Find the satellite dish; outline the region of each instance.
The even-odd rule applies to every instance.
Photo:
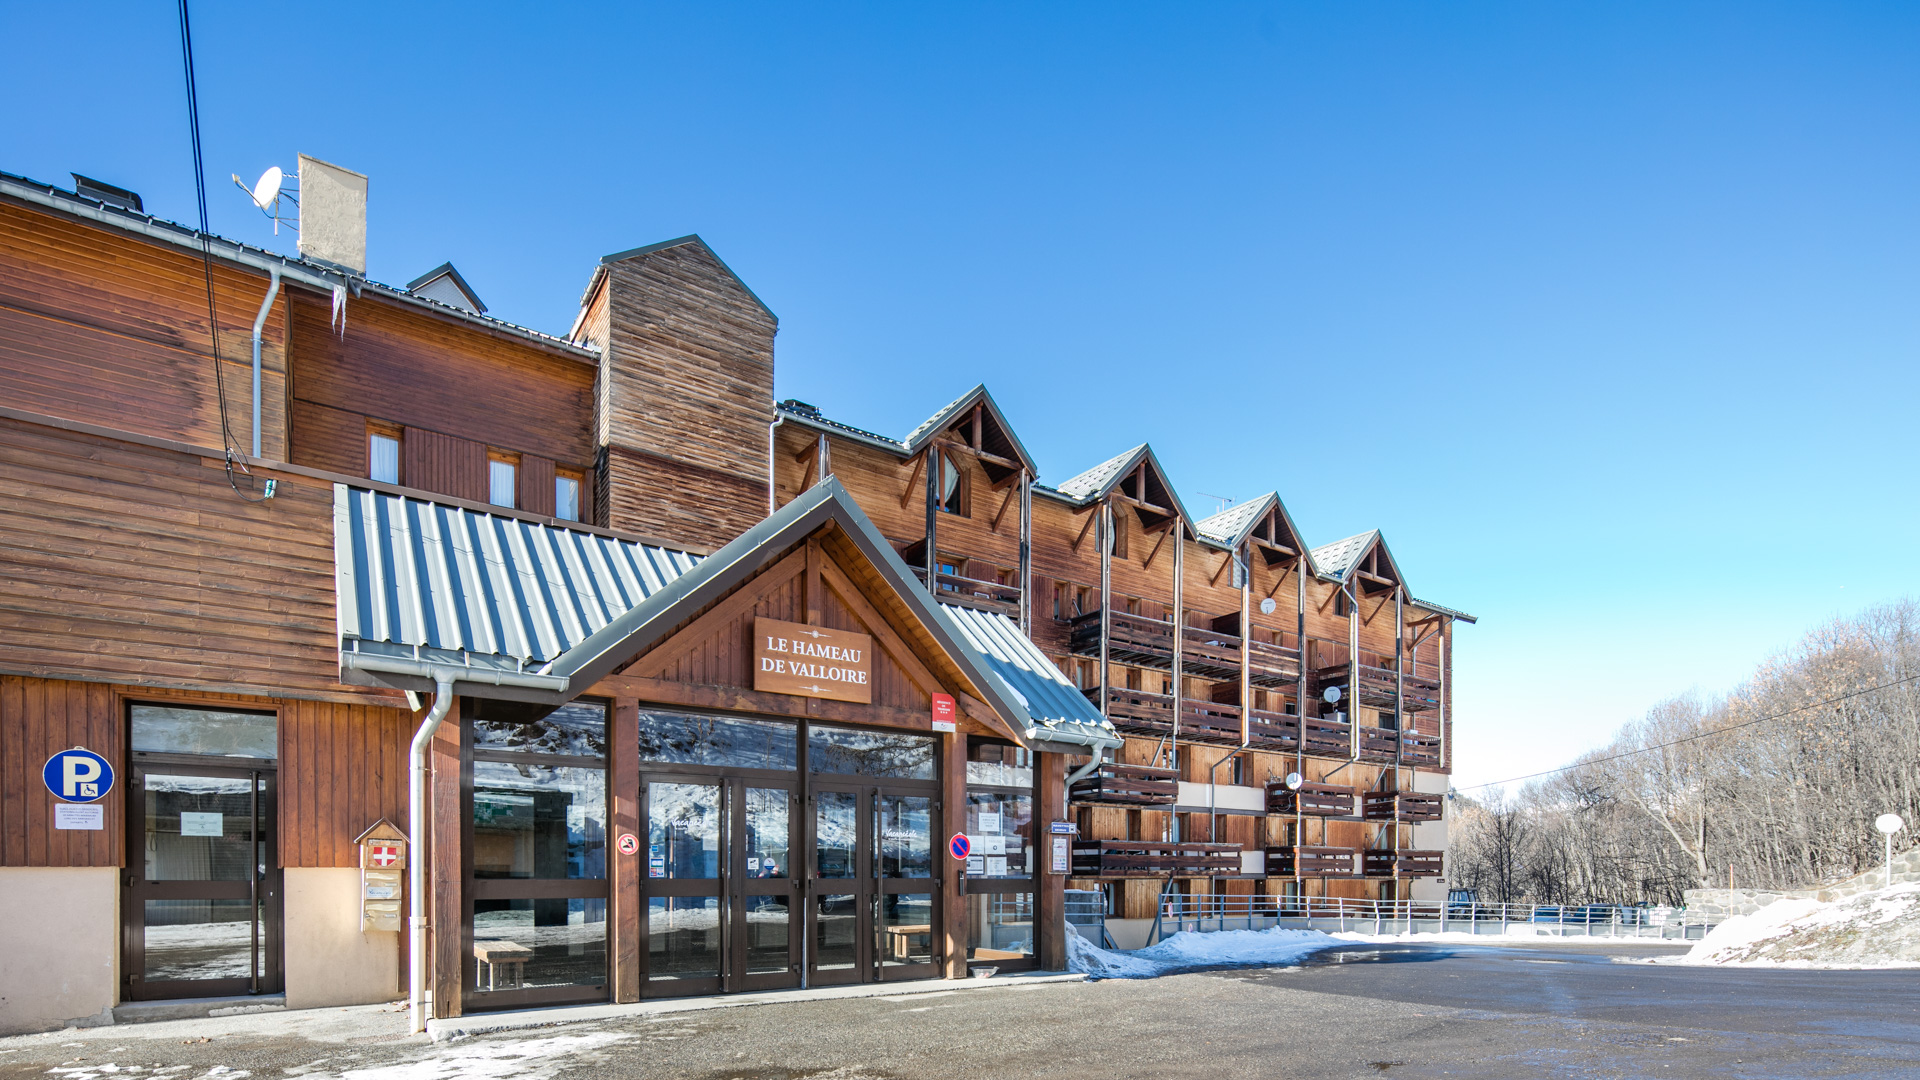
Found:
[[[248,193],[256,205],[265,212],[280,195],[284,180],[284,173],[279,167],[274,166],[267,169]]]
[[[1270,597],[1261,599],[1259,609],[1262,614],[1273,614],[1277,607],[1275,600]]]
[[[1330,704],[1336,704],[1341,700],[1342,696],[1341,689],[1337,686],[1331,686],[1326,688],[1323,694],[1323,700]]]
[[[1301,774],[1297,772],[1291,772],[1286,775],[1284,783],[1286,787],[1289,791],[1298,791],[1303,783],[1303,778]]]
[[[1889,813],[1878,816],[1874,823],[1876,830],[1889,837],[1901,830],[1905,823],[1899,814]]]

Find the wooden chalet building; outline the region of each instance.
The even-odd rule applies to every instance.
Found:
[[[1050,487],[983,387],[969,392],[900,441],[841,425],[773,394],[774,315],[697,236],[620,252],[593,269],[573,331],[557,338],[495,319],[450,264],[398,289],[332,262],[275,254],[150,217],[133,193],[78,178],[72,191],[0,172],[0,894],[20,931],[0,967],[0,1032],[104,1021],[141,1000],[283,997],[288,1008],[391,1000],[415,990],[429,1016],[546,1004],[965,975],[969,966],[1064,967],[1067,899],[1102,892],[1113,920],[1151,918],[1161,892],[1406,897],[1437,891],[1450,749],[1451,627],[1467,615],[1414,599],[1378,532],[1310,550],[1274,494],[1196,520],[1144,445]]]

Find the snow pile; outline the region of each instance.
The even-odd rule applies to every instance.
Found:
[[[1265,930],[1180,931],[1147,948],[1129,952],[1112,951],[1096,947],[1069,925],[1068,946],[1068,970],[1098,978],[1149,978],[1189,969],[1230,966],[1270,966],[1292,964],[1313,953],[1342,944],[1320,931],[1273,928]]]
[[[1749,915],[1735,916],[1717,926],[1685,955],[1668,962],[1695,965],[1755,965],[1840,968],[1920,966],[1920,883],[1907,883],[1830,902],[1806,898],[1781,899]]]

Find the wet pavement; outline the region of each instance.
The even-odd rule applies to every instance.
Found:
[[[1920,972],[1705,969],[1646,964],[1644,958],[1680,951],[1673,946],[1551,943],[1511,946],[1401,944],[1343,946],[1294,968],[1213,970],[1164,977],[759,1006],[533,1029],[431,1045],[404,1034],[404,1016],[390,1009],[330,1010],[61,1032],[0,1040],[0,1080],[41,1077],[76,1080],[158,1076],[186,1080],[297,1076],[362,1080],[434,1080],[458,1077],[617,1077],[710,1080],[925,1080],[967,1077],[1313,1078],[1328,1077],[1920,1077]]]

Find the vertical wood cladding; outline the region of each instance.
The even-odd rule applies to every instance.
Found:
[[[522,455],[516,475],[517,485],[517,507],[524,511],[551,517],[555,511],[555,466],[552,460],[532,455]]]
[[[153,686],[230,690],[269,688],[294,696],[366,702],[373,691],[339,686],[335,619],[331,484],[279,473],[275,499],[250,503],[234,493],[216,459],[0,417],[0,565],[0,626],[0,671]]]
[[[123,739],[113,689],[100,684],[0,675],[0,865],[51,867],[120,866],[123,858],[125,802]],[[52,818],[55,801],[42,782],[41,771],[51,754],[80,745],[110,760],[119,773],[114,788],[103,801],[107,826],[102,830],[55,830]]]
[[[604,284],[608,305],[601,372],[605,442],[609,450],[609,527],[717,546],[766,516],[767,426],[772,418],[774,318],[702,243],[691,241],[610,262]],[[661,492],[674,492],[678,499],[661,501]]]
[[[402,441],[402,482],[409,486],[472,501],[487,502],[489,493],[487,444],[440,434],[433,431],[408,427]]]
[[[277,711],[279,732],[278,793],[279,858],[285,867],[352,867],[358,864],[353,839],[382,817],[406,829],[406,753],[414,721],[406,709],[231,694],[204,694],[17,676],[0,676],[0,866],[124,866],[126,768],[125,727],[128,704],[144,702],[184,707],[267,709]],[[99,831],[53,829],[53,800],[41,782],[40,771],[48,756],[73,746],[84,746],[115,763],[117,784],[104,801],[107,828]]]
[[[203,265],[192,253],[12,203],[0,202],[0,401],[11,407],[208,447],[224,446]],[[251,449],[251,326],[269,286],[265,275],[215,262],[214,284],[228,426],[240,449]],[[262,333],[262,449],[266,458],[285,459],[285,318],[269,316]]]

